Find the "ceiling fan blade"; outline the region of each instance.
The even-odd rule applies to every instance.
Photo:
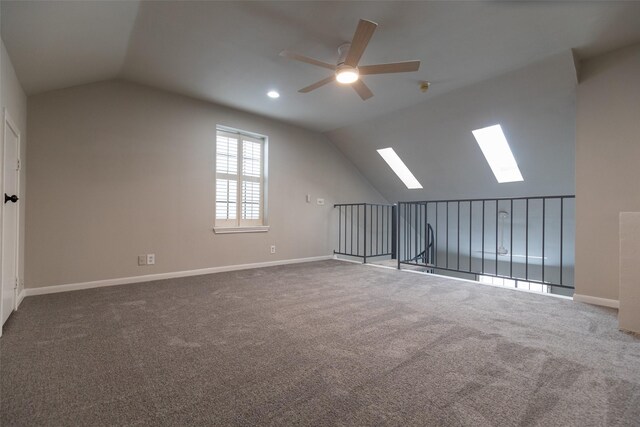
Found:
[[[336,66],[331,64],[298,54],[285,50],[278,55],[286,58],[314,65],[332,70],[336,70]]]
[[[361,19],[354,34],[349,51],[345,59],[345,64],[352,67],[356,67],[364,52],[378,24],[373,22]]]
[[[307,93],[327,84],[333,81],[335,81],[335,76],[332,75],[311,85],[301,89],[297,92],[303,93]]]
[[[358,80],[351,84],[354,89],[362,99],[363,101],[368,99],[372,97],[373,95],[372,91],[365,84],[362,80]]]
[[[359,75],[370,75],[379,74],[396,73],[411,72],[418,71],[420,65],[420,61],[405,61],[403,62],[389,63],[383,64],[379,64],[363,66],[358,67]]]

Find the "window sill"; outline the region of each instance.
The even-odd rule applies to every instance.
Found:
[[[217,234],[247,233],[266,232],[269,230],[269,226],[244,226],[240,227],[214,227],[213,231]]]

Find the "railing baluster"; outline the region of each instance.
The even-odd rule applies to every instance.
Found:
[[[375,242],[376,240],[375,247],[375,253],[373,253],[377,255],[379,253],[378,249],[379,237],[379,227],[378,229],[379,223],[379,206],[377,205],[375,206],[376,218],[376,222]]]
[[[446,260],[445,265],[447,269],[449,266],[449,202],[446,202]]]
[[[418,232],[417,234],[419,247],[416,252],[417,252],[417,256],[422,253],[423,253],[421,250],[423,246],[423,236],[422,207],[419,203],[416,206],[418,213],[417,218]],[[417,258],[416,261],[418,260]]]
[[[485,209],[485,200],[483,200],[482,203],[482,262],[481,269],[483,275],[485,271],[484,267],[485,263]]]
[[[424,217],[423,215],[424,220],[423,224],[424,240],[424,247],[423,262],[426,266],[428,264],[428,260],[429,240],[429,235],[427,217],[427,206],[425,203],[424,208]]]
[[[383,206],[382,211],[382,236],[381,241],[382,239],[382,252],[386,254],[387,253],[389,253],[388,248],[388,237],[385,242],[385,240],[388,230],[386,227],[387,223],[388,215],[386,206]]]
[[[422,235],[421,220],[421,212],[420,205],[414,203],[415,214],[414,217],[414,240],[415,250],[414,257],[416,263],[419,263],[419,256],[420,252]]]
[[[353,205],[351,205],[349,210],[350,212],[350,248],[349,253],[352,254],[353,254],[353,225],[354,221],[353,214]]]
[[[345,205],[344,212],[344,243],[343,241],[344,252],[347,253],[346,239],[347,231],[347,208]]]
[[[396,251],[397,267],[399,271],[401,268],[402,257],[401,256],[401,233],[400,229],[401,213],[401,209],[402,203],[398,202],[396,209],[396,247]]]
[[[525,233],[525,280],[529,281],[528,280],[528,263],[529,259],[528,254],[529,245],[528,245],[529,223],[529,200],[527,197],[526,202],[526,210]]]
[[[398,255],[398,205],[394,206],[391,206],[391,215],[389,223],[389,228],[391,231],[391,241],[389,245],[389,250],[391,253],[391,259],[395,259],[400,260],[400,257]]]
[[[457,204],[457,256],[457,268],[459,271],[460,267],[460,201],[458,201]]]
[[[469,267],[468,271],[471,272],[472,270],[472,224],[473,220],[472,211],[473,203],[471,200],[469,203]]]
[[[439,206],[438,202],[435,203],[436,215],[436,226],[435,231],[436,235],[435,238],[435,246],[434,250],[435,256],[434,265],[438,266],[438,252],[439,232],[438,220],[439,216]]]
[[[394,246],[394,219],[395,221],[394,214],[394,207],[390,205],[387,219],[388,221],[388,233],[389,231],[388,240],[387,252],[391,254],[391,258],[395,260],[394,255],[396,252]]]
[[[411,205],[407,203],[405,207],[406,222],[405,227],[406,229],[404,234],[405,246],[406,246],[405,251],[405,257],[407,260],[411,260],[411,252],[410,248],[411,244],[411,238],[409,232],[411,228]]]
[[[563,234],[564,212],[564,198],[560,198],[560,281],[559,279],[561,286],[563,283]]]
[[[381,210],[382,210],[381,231],[381,251],[382,253],[386,253],[385,238],[385,213],[386,207],[383,206]]]
[[[373,249],[373,223],[374,225],[373,218],[373,205],[369,205],[370,211],[370,215],[369,240],[370,248],[369,252],[370,256],[374,256]]]
[[[366,203],[363,207],[363,259],[363,263],[366,263],[367,255],[367,206]]]
[[[358,205],[357,208],[357,230],[356,234],[357,246],[357,253],[359,257],[360,255],[360,240],[359,236],[360,226],[360,205]]]
[[[341,248],[342,228],[342,206],[339,206],[339,226],[338,243],[339,247],[338,248],[338,252],[342,252]]]
[[[543,202],[542,209],[542,282],[545,282],[545,238],[546,212],[546,199],[543,198],[542,201]]]
[[[497,199],[496,200],[496,206],[495,227],[495,274],[498,275],[498,254],[499,250],[498,245],[498,233],[499,207],[499,203]]]
[[[403,246],[404,251],[403,260],[407,261],[409,260],[407,243],[409,239],[408,227],[409,217],[408,208],[408,204],[409,203],[405,204],[403,208],[404,214],[403,221],[404,219],[403,226],[403,234],[404,248]]]
[[[390,207],[386,206],[382,208],[382,250],[385,254],[389,254],[389,235],[388,237],[389,229],[387,226],[389,222],[389,208]],[[386,237],[386,242],[385,240]]]
[[[419,264],[418,257],[419,253],[420,255],[421,238],[420,215],[420,210],[418,204],[414,204],[415,215],[414,216],[414,233],[415,255],[414,253],[415,262]]]
[[[510,277],[513,277],[513,215],[513,200],[514,199],[510,200],[510,249],[509,247],[510,255]]]
[[[425,252],[426,258],[426,264],[431,264],[433,261],[430,256],[431,252],[430,243],[432,237],[433,237],[430,232],[429,215],[428,206],[429,208],[429,202],[425,203],[425,221],[427,230],[426,253]]]
[[[380,242],[379,249],[379,254],[383,254],[385,252],[384,249],[384,206],[380,205],[380,222],[379,237]]]
[[[382,247],[380,245],[381,241],[383,244],[383,235],[381,235],[382,225],[383,223],[381,218],[378,218],[381,221],[377,221],[378,227],[378,233],[376,234],[377,238],[376,241],[377,253],[379,254],[383,253]],[[380,217],[384,214],[384,209],[383,211],[382,206],[378,206],[377,210],[377,215]]]

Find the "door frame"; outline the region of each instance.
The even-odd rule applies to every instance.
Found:
[[[20,171],[21,167],[20,160],[21,134],[19,129],[11,117],[6,107],[4,107],[3,128],[0,167],[0,187],[4,192],[4,168],[6,156],[6,150],[7,132],[12,131],[17,138],[16,157],[18,162],[17,166],[16,187],[16,194],[20,195]],[[17,310],[19,302],[18,297],[19,297],[18,290],[20,286],[19,268],[20,264],[19,253],[20,255],[20,209],[18,204],[18,211],[16,217],[16,252],[15,256],[16,286],[14,289],[14,299],[13,310]],[[0,209],[0,302],[2,296],[3,288],[1,280],[2,276],[2,267],[4,263],[4,250],[3,246],[4,236],[4,228],[5,208],[6,204],[0,201],[2,205]],[[2,315],[2,306],[0,303],[0,319]],[[1,334],[1,325],[0,327],[0,336]]]

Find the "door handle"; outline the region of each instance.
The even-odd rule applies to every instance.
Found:
[[[10,196],[5,193],[4,198],[4,203],[6,203],[9,201],[15,203],[20,199],[15,194],[11,196]]]

